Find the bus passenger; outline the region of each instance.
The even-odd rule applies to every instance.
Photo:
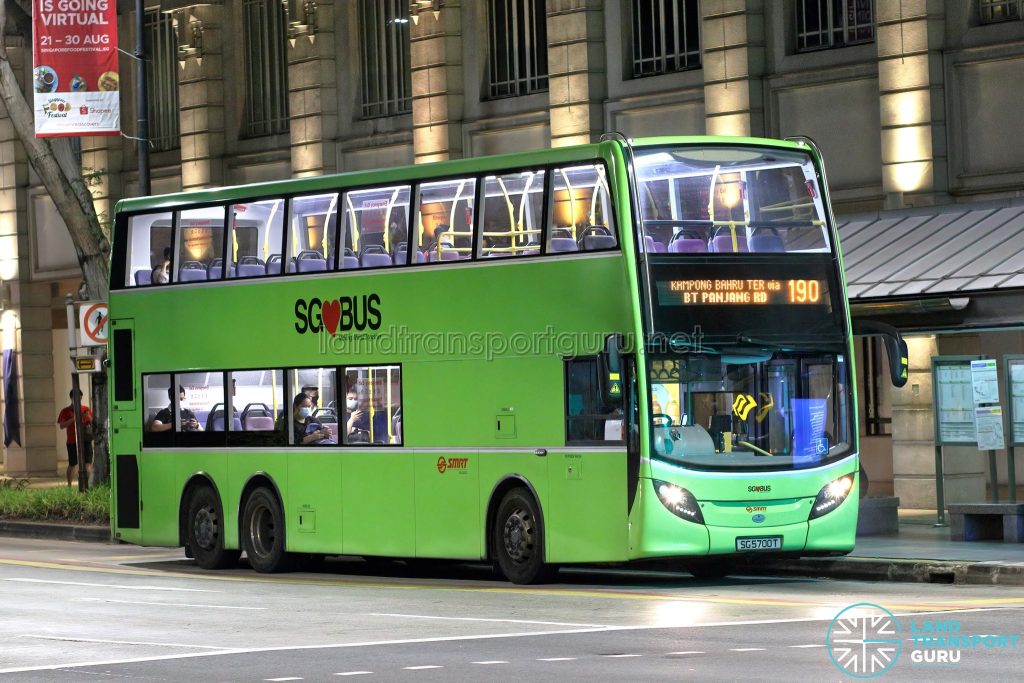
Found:
[[[387,410],[374,410],[372,429],[369,411],[359,407],[360,403],[356,389],[349,389],[346,395],[345,418],[345,443],[389,443]]]
[[[148,427],[148,431],[157,432],[169,431],[173,429],[173,387],[168,387],[168,396],[170,403],[167,407],[158,412]],[[194,432],[203,430],[195,414],[188,408],[180,407],[180,426],[182,432]],[[179,406],[185,399],[185,392],[183,387],[179,386]]]
[[[152,284],[165,284],[169,282],[170,271],[171,251],[171,247],[165,247],[163,251],[163,262],[154,268],[151,275],[151,280]]]
[[[336,442],[331,439],[331,429],[312,418],[313,405],[309,396],[304,392],[296,395],[293,401],[293,432],[296,445],[309,445],[332,444]]]

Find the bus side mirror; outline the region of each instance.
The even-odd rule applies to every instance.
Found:
[[[888,360],[891,380],[893,385],[897,387],[903,387],[907,383],[909,370],[908,347],[899,330],[888,324],[876,321],[855,319],[853,323],[853,331],[856,336],[877,336],[882,337]]]
[[[622,336],[618,334],[611,334],[606,337],[604,350],[600,357],[599,370],[602,393],[606,401],[616,403],[622,400],[623,392],[623,383],[621,367]]]

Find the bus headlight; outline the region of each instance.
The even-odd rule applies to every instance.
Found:
[[[809,519],[814,519],[823,516],[836,508],[846,499],[853,487],[854,480],[852,474],[848,474],[829,483],[820,490],[812,506]]]
[[[702,513],[695,497],[691,492],[684,488],[668,482],[657,480],[652,480],[658,498],[667,509],[680,518],[699,524],[704,524],[704,519]]]

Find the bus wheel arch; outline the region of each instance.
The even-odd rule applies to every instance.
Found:
[[[519,475],[512,475],[499,482],[493,489],[489,499],[486,520],[487,557],[508,580],[520,584],[539,583],[551,580],[557,573],[557,566],[545,563],[546,551],[546,536],[543,509],[536,491],[529,481]],[[535,547],[536,553],[515,557],[506,547],[503,529],[511,529],[517,538],[527,534],[536,538]]]
[[[253,475],[245,484],[239,503],[238,529],[240,545],[245,551],[251,567],[260,573],[274,573],[290,570],[293,558],[286,551],[285,513],[281,494],[279,489],[271,477],[265,473],[260,472]]]
[[[205,569],[219,569],[229,567],[236,563],[240,555],[239,550],[225,548],[225,531],[223,505],[219,490],[211,476],[204,472],[200,472],[193,475],[185,485],[179,503],[179,540],[186,548],[187,556],[195,558],[199,566]]]

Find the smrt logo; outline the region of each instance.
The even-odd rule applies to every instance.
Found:
[[[440,474],[444,474],[448,469],[459,470],[464,470],[467,468],[468,458],[464,457],[460,458],[446,458],[442,456],[438,458],[436,466]]]
[[[367,329],[376,330],[380,327],[382,318],[380,309],[381,299],[376,293],[358,296],[342,296],[336,299],[323,300],[316,298],[295,300],[294,310],[296,318],[295,329],[300,335],[308,332],[316,334],[325,329],[329,335],[334,336],[336,332],[361,331]]]
[[[746,512],[748,513],[759,512],[763,512],[767,510],[766,506],[746,506]]]
[[[771,485],[750,485],[747,489],[748,492],[755,493],[760,493],[762,492],[766,493],[771,491]]]

